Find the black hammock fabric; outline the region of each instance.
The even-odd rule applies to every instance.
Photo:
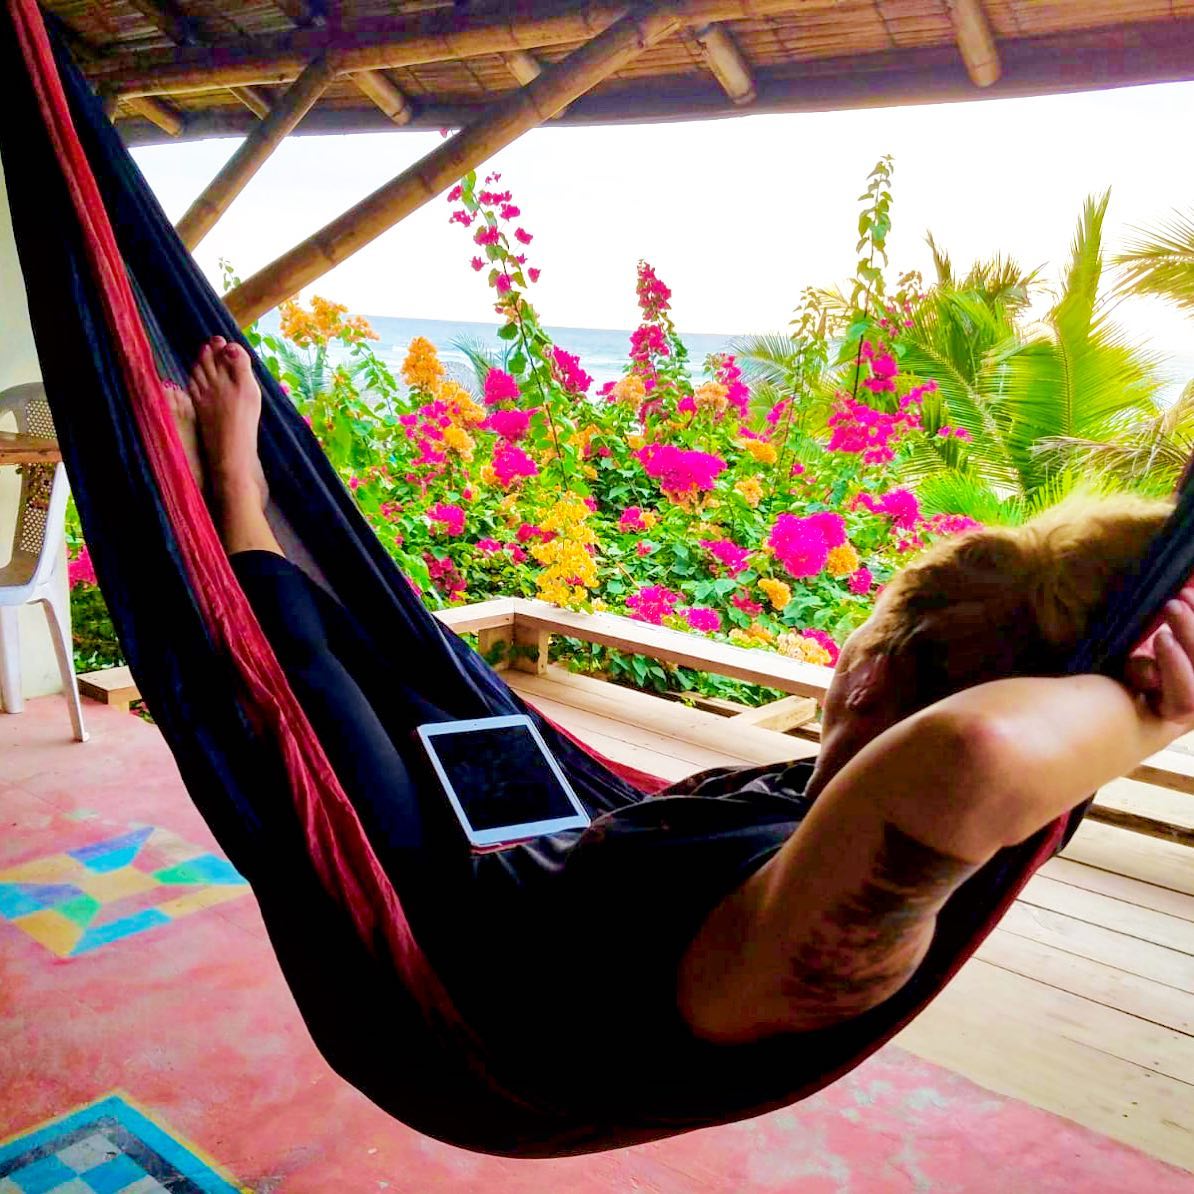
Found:
[[[709,782],[708,795],[645,799],[646,776],[619,775],[547,725],[544,734],[585,804],[599,820],[579,841],[572,836],[477,858],[438,840],[410,843],[417,883],[404,874],[389,875],[403,901],[410,892],[412,925],[454,1015],[414,975],[384,918],[406,915],[396,902],[374,909],[373,929],[316,866],[309,828],[294,812],[294,769],[248,701],[187,560],[150,457],[152,445],[132,409],[127,358],[142,328],[112,323],[112,283],[95,266],[95,248],[52,136],[28,47],[32,0],[8,0],[0,11],[0,153],[45,385],[93,561],[137,683],[176,758],[189,792],[231,860],[254,886],[274,948],[312,1036],[331,1065],[372,1100],[417,1130],[466,1148],[514,1156],[544,1156],[616,1148],[785,1106],[829,1084],[875,1051],[931,1000],[1003,914],[1034,870],[1080,823],[1082,808],[1018,846],[1001,852],[950,899],[924,964],[905,988],[875,1010],[834,1028],[743,1047],[711,1047],[686,1038],[676,1024],[652,1012],[640,973],[603,970],[591,962],[618,955],[619,937],[635,938],[636,925],[694,930],[704,910],[775,849],[803,816],[800,774],[781,776],[791,791],[743,774]],[[377,647],[379,665],[418,680],[419,699],[445,719],[525,711],[522,704],[474,652],[439,627],[375,539],[330,464],[268,372],[257,364],[264,396],[261,453],[273,500],[311,567]],[[178,239],[98,103],[59,44],[54,51],[73,124],[164,377],[181,378],[200,346],[212,333],[245,342]],[[1194,490],[1187,484],[1168,530],[1160,536],[1129,589],[1116,594],[1072,670],[1114,670],[1194,568]],[[469,918],[480,903],[507,901],[529,934],[487,953]],[[556,1001],[540,1008],[550,1032],[535,1034],[503,971],[529,972],[548,984]],[[567,873],[569,940],[551,936],[551,883]],[[658,877],[687,873],[699,895],[669,903]],[[625,953],[650,969],[650,938]]]

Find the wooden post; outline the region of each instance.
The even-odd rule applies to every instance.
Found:
[[[538,60],[529,52],[520,50],[501,54],[501,59],[521,86],[525,86],[537,79],[542,72],[542,67]]]
[[[679,21],[673,4],[638,8],[563,61],[544,71],[537,80],[495,104],[488,114],[450,138],[425,157],[225,296],[226,305],[241,326],[246,326],[368,244],[466,173],[571,102],[677,28]]]
[[[973,82],[980,87],[990,86],[1000,78],[1002,69],[999,53],[981,0],[947,0],[957,42],[968,72]]]
[[[757,95],[757,89],[749,65],[729,33],[720,24],[709,24],[692,31],[709,68],[727,95],[735,105],[745,105],[753,102]]]
[[[516,619],[513,628],[513,645],[514,651],[510,665],[514,670],[535,675],[543,675],[547,671],[551,636],[549,631],[532,626],[520,625]]]
[[[227,208],[291,130],[295,127],[327,87],[334,76],[335,68],[328,59],[319,59],[310,65],[257,128],[253,130],[200,196],[194,202],[177,225],[178,234],[187,248],[193,250],[216,223]]]
[[[365,95],[391,120],[397,125],[405,125],[414,118],[414,109],[405,94],[381,71],[354,72],[349,77],[355,86]]]
[[[491,664],[494,671],[503,671],[510,667],[512,660],[511,650],[514,640],[514,628],[512,624],[502,626],[482,628],[478,632],[478,653]],[[491,658],[491,654],[499,644],[504,644],[505,649],[498,658]]]
[[[156,125],[172,137],[178,136],[184,128],[184,118],[177,108],[170,104],[154,97],[147,96],[143,97],[134,97],[126,100],[128,108]]]

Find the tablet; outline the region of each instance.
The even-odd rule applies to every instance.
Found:
[[[529,717],[525,715],[506,716],[421,725],[417,731],[434,769],[471,845],[491,846],[587,826],[591,820]]]

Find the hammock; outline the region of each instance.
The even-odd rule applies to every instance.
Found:
[[[998,921],[1033,872],[1078,828],[1084,808],[998,855],[949,900],[925,963],[897,996],[841,1026],[759,1046],[697,1049],[699,1065],[653,1088],[667,1096],[638,1098],[639,1074],[596,1083],[584,1069],[591,1057],[575,1039],[562,1040],[549,1064],[500,1047],[452,980],[450,951],[421,942],[395,889],[233,576],[161,402],[161,378],[181,380],[203,341],[215,333],[245,343],[233,321],[185,250],[59,39],[48,36],[35,0],[6,0],[0,14],[0,150],[37,348],[65,462],[99,579],[132,671],[199,809],[230,859],[252,884],[284,973],[314,1040],[334,1069],[392,1115],[424,1133],[466,1148],[513,1156],[552,1156],[625,1146],[786,1106],[826,1086],[877,1050],[934,997]],[[418,674],[422,695],[451,719],[531,712],[579,796],[594,815],[635,805],[663,785],[652,777],[606,763],[534,715],[476,655],[430,615],[375,538],[308,429],[266,369],[254,362],[264,401],[259,448],[282,533],[307,570],[392,648],[394,670]],[[1194,487],[1186,484],[1172,523],[1073,663],[1074,671],[1114,670],[1194,566]],[[633,1015],[634,975],[608,982],[608,1015]],[[610,890],[603,914],[635,915],[629,895]],[[547,841],[532,862],[550,869],[563,845]]]

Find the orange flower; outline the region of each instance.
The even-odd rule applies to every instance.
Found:
[[[777,610],[783,610],[791,600],[791,590],[788,584],[780,580],[772,578],[764,578],[758,581],[759,588],[766,594],[772,606]]]
[[[412,389],[432,392],[445,376],[445,370],[438,357],[437,351],[430,341],[422,337],[417,337],[411,341],[401,371],[403,379]]]
[[[612,391],[612,395],[615,402],[636,411],[640,408],[646,397],[646,391],[642,378],[634,373],[623,378],[616,383]]]
[[[359,316],[346,317],[347,307],[316,295],[311,298],[311,310],[306,312],[295,298],[281,304],[281,329],[284,336],[301,347],[326,345],[331,339],[340,339],[349,343],[358,343],[366,339],[379,339],[364,317]]]
[[[710,381],[701,385],[694,393],[694,401],[698,409],[710,410],[716,413],[722,413],[728,406],[727,388],[719,383]]]
[[[772,443],[762,440],[746,440],[741,444],[745,451],[756,461],[763,464],[774,464],[777,460],[777,451]]]
[[[466,458],[471,457],[474,446],[474,441],[464,429],[454,424],[449,424],[443,431],[443,441],[449,449],[456,452],[461,456]]]
[[[831,666],[832,658],[828,650],[822,645],[814,640],[793,632],[787,632],[780,635],[777,644],[781,654],[808,663],[823,666]]]
[[[751,476],[740,480],[735,484],[735,489],[744,499],[751,508],[757,508],[763,496],[762,485],[757,477]]]
[[[837,578],[845,577],[853,574],[860,567],[861,561],[857,551],[853,545],[848,542],[831,549],[828,555],[826,567],[830,575]]]

